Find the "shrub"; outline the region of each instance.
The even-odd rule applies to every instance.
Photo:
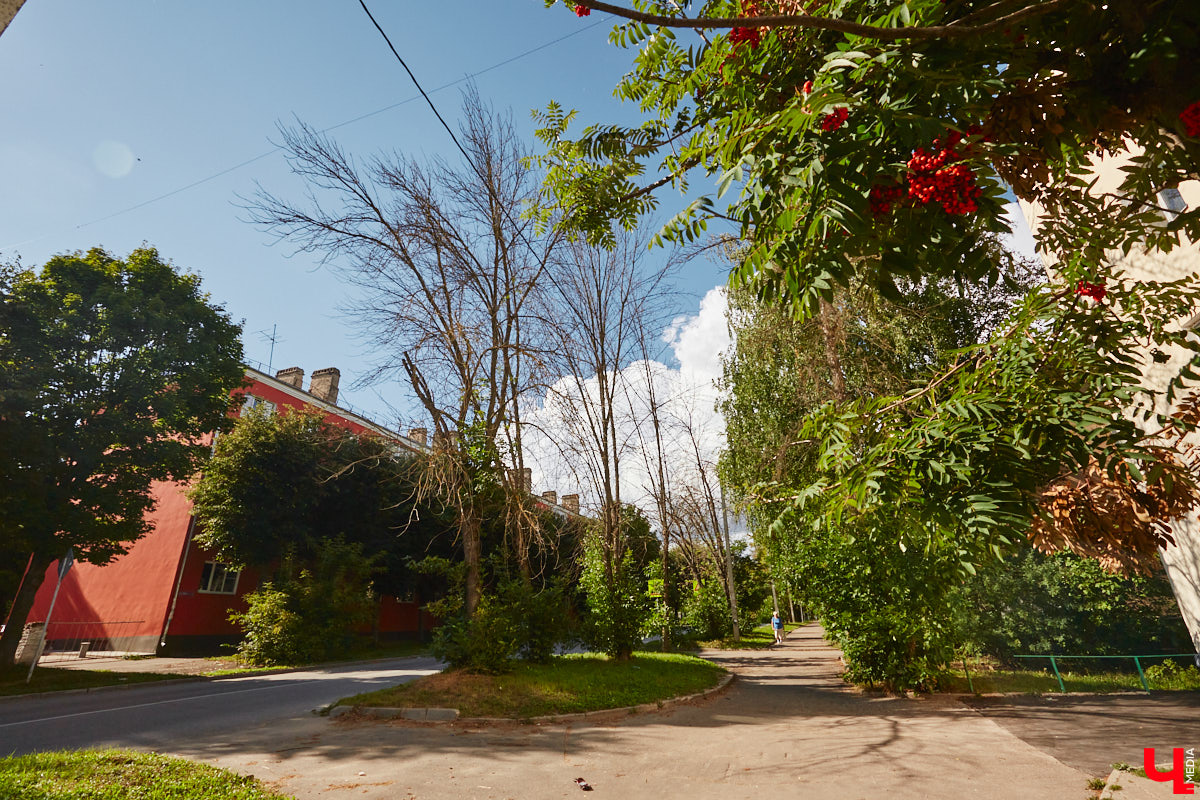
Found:
[[[645,591],[645,580],[636,569],[628,550],[611,565],[611,576],[602,538],[599,534],[593,533],[585,539],[583,551],[583,566],[580,583],[586,598],[588,610],[583,629],[583,638],[586,644],[613,657],[628,658],[641,642],[641,633],[650,610]]]
[[[371,570],[371,559],[363,555],[361,544],[347,544],[339,538],[321,543],[311,567],[295,571],[294,558],[285,557],[278,580],[266,583],[257,591],[246,596],[248,611],[231,613],[229,619],[243,630],[243,639],[238,649],[240,655],[252,663],[266,665],[306,663],[336,657],[353,643],[355,626],[369,622],[372,606],[367,584]]]
[[[683,622],[701,639],[720,639],[732,633],[732,625],[727,597],[724,588],[719,579],[708,576],[685,600],[683,610]]]
[[[446,620],[434,633],[430,648],[434,656],[448,663],[451,667],[492,674],[509,671],[511,659],[516,656],[520,648],[520,630],[513,618],[494,597],[485,595],[481,599],[474,616],[470,619],[461,614]]]
[[[432,653],[453,667],[475,672],[494,674],[509,671],[513,657],[540,663],[549,662],[565,630],[565,614],[563,594],[556,586],[539,590],[518,579],[503,583],[495,594],[483,595],[473,618],[469,619],[459,612],[450,617],[435,631],[432,643]]]
[[[829,615],[824,618],[843,651],[847,665],[845,679],[858,684],[879,685],[891,691],[935,689],[954,654],[955,640],[943,614],[940,620],[936,614],[924,615],[918,609],[896,605],[856,610],[854,620],[845,619],[843,615]]]
[[[555,584],[538,589],[519,579],[502,584],[498,593],[500,612],[509,616],[517,634],[518,656],[527,661],[548,664],[560,642],[564,640],[567,628],[566,600],[562,589]]]
[[[980,652],[1017,667],[1013,654],[1053,652],[1096,655],[1164,652],[1178,652],[1192,645],[1165,574],[1122,576],[1105,572],[1095,560],[1068,553],[1044,555],[1027,546],[1017,554],[981,566],[977,575],[958,589],[953,600],[964,639]]]

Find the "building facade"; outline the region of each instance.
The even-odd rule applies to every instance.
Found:
[[[45,623],[53,598],[54,604],[46,633],[47,649],[63,648],[86,639],[91,649],[172,655],[219,654],[222,645],[237,643],[241,635],[228,618],[231,611],[246,611],[245,595],[257,589],[264,575],[256,568],[239,569],[214,557],[194,543],[195,523],[184,483],[157,483],[153,488],[157,506],[149,516],[151,531],[108,565],[75,564],[58,586],[58,562],[49,568],[28,619],[29,623]],[[423,431],[413,430],[408,437],[383,427],[337,403],[340,374],[334,367],[313,372],[308,389],[303,389],[303,369],[282,369],[273,376],[248,367],[241,412],[262,405],[269,410],[310,408],[323,413],[327,421],[357,433],[369,433],[385,437],[402,449],[417,452],[424,448]],[[435,622],[413,599],[383,597],[380,603],[375,628],[385,638],[418,638]]]

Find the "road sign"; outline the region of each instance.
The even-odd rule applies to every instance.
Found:
[[[58,578],[60,582],[63,580],[73,565],[74,558],[73,553],[73,547],[68,549],[66,555],[60,560],[58,574]]]

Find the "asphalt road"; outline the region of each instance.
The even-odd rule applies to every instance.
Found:
[[[406,658],[306,671],[207,681],[185,681],[144,684],[118,690],[85,693],[53,694],[0,700],[0,756],[48,750],[106,747],[133,747],[141,749],[177,750],[198,737],[212,742],[239,735],[286,720],[311,716],[311,710],[346,696],[390,686],[434,672],[441,666],[433,658]]]

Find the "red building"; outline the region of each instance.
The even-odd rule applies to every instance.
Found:
[[[261,575],[254,568],[239,569],[217,560],[193,542],[194,523],[185,483],[158,483],[153,488],[156,499],[151,532],[131,546],[128,553],[103,566],[76,564],[62,581],[46,636],[48,647],[82,638],[92,642],[92,648],[148,653],[189,655],[220,653],[220,645],[238,642],[239,632],[228,620],[230,610],[246,611],[244,596],[258,588]],[[271,410],[282,407],[311,408],[324,412],[328,421],[359,433],[369,432],[384,436],[415,452],[425,447],[425,431],[416,428],[407,436],[380,426],[353,411],[337,405],[339,370],[332,368],[314,371],[307,392],[302,388],[304,373],[299,367],[281,370],[273,377],[249,367],[242,411],[265,403]],[[429,629],[433,620],[413,602],[385,596],[380,607],[378,625],[379,634],[395,638],[414,637]],[[57,582],[58,563],[49,568],[27,622],[45,622]]]

